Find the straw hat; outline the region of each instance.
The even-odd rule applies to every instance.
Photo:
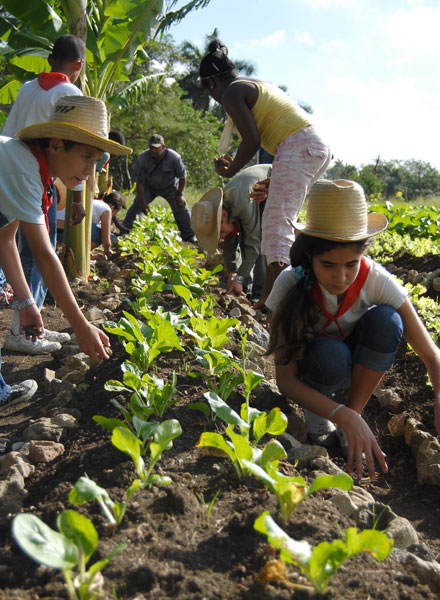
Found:
[[[364,239],[377,234],[386,229],[388,222],[384,215],[377,213],[368,213],[367,203],[363,189],[357,182],[342,179],[333,181],[321,179],[316,182],[310,190],[305,224],[301,223],[294,224],[295,229],[301,233],[314,237],[337,241],[355,241]]]
[[[51,117],[48,122],[34,124],[20,131],[17,136],[22,140],[44,138],[59,138],[92,146],[115,155],[126,155],[132,153],[131,149],[108,139],[107,118],[107,112],[103,100],[86,96],[64,96],[59,99],[52,111]]]
[[[223,193],[222,189],[217,187],[212,189],[205,193],[199,201],[193,205],[191,216],[191,226],[196,235],[199,244],[203,250],[210,254],[214,253],[218,245],[219,240],[222,215],[222,205]]]

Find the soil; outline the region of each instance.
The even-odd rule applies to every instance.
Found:
[[[104,568],[106,598],[133,600],[178,598],[182,600],[230,600],[309,599],[318,598],[295,568],[287,566],[287,576],[265,584],[258,577],[265,564],[278,557],[264,537],[253,529],[254,520],[264,509],[278,515],[276,498],[254,479],[238,481],[228,460],[217,456],[207,456],[194,446],[203,430],[221,430],[221,424],[206,421],[200,412],[187,409],[188,404],[201,398],[205,390],[200,380],[186,376],[181,353],[175,352],[158,358],[157,375],[166,381],[174,369],[178,375],[179,402],[167,412],[166,417],[179,419],[183,432],[162,456],[157,472],[172,478],[172,484],[136,492],[120,528],[114,531],[107,527],[97,505],[89,504],[76,508],[93,520],[99,534],[99,546],[91,562],[104,556],[122,542],[128,546]],[[95,414],[119,418],[119,412],[109,401],[116,394],[103,390],[107,379],[121,379],[120,367],[126,356],[120,343],[112,337],[113,353],[109,360],[88,372],[88,387],[78,392],[70,406],[79,418],[79,428],[63,437],[65,453],[49,465],[37,465],[35,471],[27,480],[23,512],[33,512],[55,530],[57,514],[69,507],[68,493],[79,477],[85,473],[106,489],[114,501],[121,500],[135,476],[131,460],[112,446],[109,434],[92,419]],[[440,506],[438,502],[438,488],[418,485],[414,457],[402,438],[392,438],[386,429],[390,414],[373,396],[364,414],[389,460],[390,471],[373,482],[366,479],[359,483],[381,503],[389,505],[395,513],[410,520],[420,538],[438,558],[440,553]],[[347,561],[334,576],[324,596],[325,600],[405,600],[434,599],[438,597],[409,570],[400,563],[398,553],[379,563],[365,552]],[[60,572],[36,564],[25,556],[11,538],[8,526],[0,529],[1,546],[0,599],[55,600],[68,598]],[[404,402],[404,410],[422,422],[427,431],[434,434],[432,390],[425,385],[426,375],[422,362],[402,346],[395,365],[385,378],[385,386],[395,389]],[[315,544],[340,537],[341,531],[355,524],[328,501],[330,491],[322,491],[308,498],[300,507],[287,525],[280,523],[291,537]],[[2,373],[11,384],[31,376],[41,384],[44,367],[56,370],[63,363],[55,356],[26,356],[4,351]],[[29,422],[41,416],[49,399],[41,387],[33,402],[12,407],[0,415],[0,435],[14,441]],[[73,291],[82,307],[98,306],[109,292],[100,282],[92,282]],[[43,312],[46,328],[69,332],[68,324],[57,307],[49,303]],[[8,308],[0,311],[1,332],[6,331],[10,316]],[[330,455],[339,466],[344,467],[344,459],[335,452]],[[438,256],[436,265],[418,265],[419,271],[437,268]],[[218,495],[208,516],[207,507],[218,491]],[[238,393],[233,403],[236,408],[242,402]],[[314,475],[303,469],[300,473],[307,479]],[[118,257],[119,266],[124,267],[126,259]],[[281,410],[291,410],[285,401]],[[299,427],[297,434],[300,439],[304,432]],[[114,320],[120,317],[120,306]]]

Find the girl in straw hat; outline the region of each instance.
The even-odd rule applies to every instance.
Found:
[[[19,132],[17,138],[0,137],[0,264],[13,288],[17,299],[20,313],[20,332],[34,338],[40,338],[44,332],[43,322],[24,276],[15,241],[15,233],[20,222],[37,261],[38,267],[52,294],[73,328],[80,348],[96,362],[108,358],[107,350],[109,341],[106,335],[88,322],[81,312],[71,291],[62,266],[51,245],[42,208],[42,198],[46,192],[48,177],[59,177],[68,188],[72,189],[91,175],[104,151],[114,154],[129,154],[131,150],[108,139],[107,128],[107,116],[104,103],[98,99],[80,96],[66,96],[57,101],[49,121],[32,125]],[[36,391],[36,383],[30,380],[13,387],[7,385],[0,373],[0,408],[28,398]]]
[[[265,257],[268,266],[265,287],[256,308],[262,307],[276,277],[289,263],[289,251],[294,239],[294,223],[310,187],[326,169],[331,159],[330,149],[311,123],[309,115],[285,93],[276,86],[260,80],[240,77],[233,62],[227,56],[229,50],[218,40],[214,40],[208,45],[209,52],[201,61],[199,71],[201,82],[213,99],[221,104],[241,137],[241,142],[233,160],[227,156],[215,160],[215,170],[220,176],[231,177],[245,166],[261,147],[274,156],[273,167],[265,210],[262,219],[262,241],[261,252]]]
[[[311,188],[306,223],[295,225],[299,234],[290,251],[291,266],[278,277],[266,304],[274,314],[268,353],[275,353],[277,383],[281,392],[304,408],[310,441],[326,445],[338,438],[348,457],[348,470],[362,476],[364,455],[370,477],[375,475],[374,456],[384,473],[388,469],[385,457],[361,413],[385,371],[392,366],[402,333],[426,365],[435,393],[434,417],[436,429],[440,434],[440,353],[407,297],[407,290],[379,264],[364,256],[373,237],[387,227],[387,220],[382,214],[368,213],[363,189],[355,182],[344,180],[330,181],[320,180]],[[333,399],[336,392],[348,390],[345,404],[339,404]]]

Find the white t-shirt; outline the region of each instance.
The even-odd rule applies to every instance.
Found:
[[[17,133],[26,127],[34,124],[49,121],[51,116],[52,110],[59,98],[70,95],[82,95],[81,91],[78,87],[71,83],[61,83],[48,90],[44,90],[38,83],[38,78],[28,82],[24,83],[21,87],[5,123],[2,130],[2,135],[10,137],[15,137]]]
[[[0,226],[4,226],[17,219],[25,222],[37,224],[45,224],[45,218],[42,211],[42,198],[44,190],[42,185],[38,162],[29,147],[19,139],[0,136]]]
[[[52,110],[59,98],[65,96],[82,95],[81,91],[78,87],[71,83],[61,83],[48,90],[44,90],[38,83],[38,78],[23,84],[4,124],[1,135],[10,137],[14,137],[24,128],[34,124],[49,121],[52,113]],[[82,183],[75,186],[74,191],[82,191],[85,185]]]
[[[375,305],[387,305],[399,310],[408,295],[408,291],[383,267],[371,259],[367,258],[370,269],[366,280],[358,297],[348,311],[337,319],[345,338],[350,334],[356,324],[365,312]],[[277,278],[271,292],[265,303],[272,312],[276,310],[285,295],[298,281],[302,276],[300,268],[287,267]],[[329,314],[336,315],[339,305],[337,299],[337,295],[331,294],[320,285],[322,291],[325,307]],[[325,331],[326,334],[339,337],[339,331],[336,323],[332,321]],[[317,334],[327,322],[326,317],[322,315],[314,329]]]
[[[105,201],[93,199],[92,223],[97,225],[100,224],[102,215],[107,212],[111,212],[111,208]]]

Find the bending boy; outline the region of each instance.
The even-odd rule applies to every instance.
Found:
[[[41,273],[52,294],[74,330],[80,348],[96,362],[108,358],[109,339],[105,334],[87,321],[81,312],[72,293],[61,264],[50,242],[41,201],[47,189],[48,177],[59,177],[68,188],[72,189],[93,174],[96,163],[105,151],[115,154],[129,154],[131,149],[108,140],[107,127],[107,115],[104,103],[98,99],[80,96],[68,96],[60,99],[56,104],[49,121],[32,125],[19,132],[16,138],[0,137],[0,264],[17,297],[20,314],[20,332],[34,338],[42,338],[44,328],[40,313],[31,294],[23,272],[15,239],[16,230],[20,222],[29,242]],[[0,408],[24,399],[29,389],[16,395],[0,374]],[[36,388],[36,384],[32,380],[29,387]]]

